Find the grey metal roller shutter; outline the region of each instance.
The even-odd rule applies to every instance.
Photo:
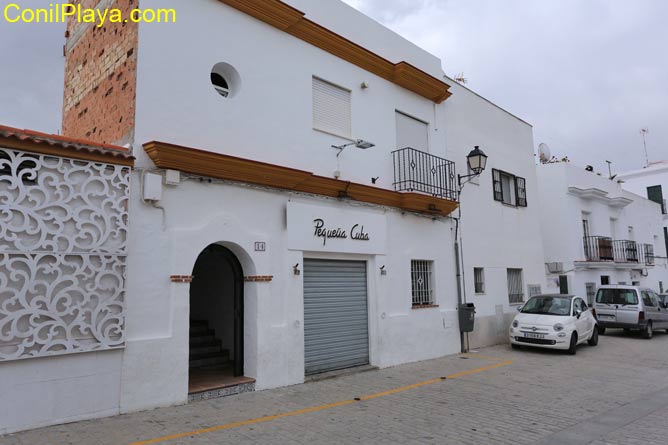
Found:
[[[357,261],[341,261],[306,259],[304,263],[304,324],[305,346],[305,371],[307,375],[368,364],[369,358],[367,292],[366,263]]]

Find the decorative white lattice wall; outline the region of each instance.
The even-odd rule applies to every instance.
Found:
[[[124,305],[126,248],[130,171],[128,167],[34,154],[0,148],[0,361],[118,348],[124,346]]]

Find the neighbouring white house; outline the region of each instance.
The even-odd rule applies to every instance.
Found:
[[[663,238],[667,251],[668,248],[668,160],[652,162],[645,168],[621,173],[617,175],[617,179],[621,182],[623,188],[646,198],[661,205],[660,209],[663,216]],[[666,289],[661,289],[662,292],[668,289],[668,283],[665,284]]]
[[[502,109],[456,82],[451,82],[453,95],[445,103],[445,133],[447,150],[450,157],[457,160],[465,158],[467,146],[480,145],[489,156],[485,173],[464,185],[461,196],[461,226],[463,261],[463,284],[467,301],[476,304],[476,329],[467,337],[472,348],[507,342],[507,330],[518,307],[531,295],[539,294],[546,289],[541,231],[540,207],[534,153],[533,129],[531,125]],[[465,163],[459,162],[458,167],[465,167]]]
[[[591,304],[598,286],[609,284],[623,284],[643,286],[658,291],[668,285],[668,268],[666,260],[666,248],[663,237],[663,218],[661,212],[661,205],[623,189],[620,181],[568,163],[547,163],[538,166],[539,199],[541,206],[541,224],[549,290],[557,292],[582,295]]]
[[[115,152],[129,146],[135,159],[133,171],[123,170],[125,200],[111,209],[123,208],[122,252],[103,252],[123,256],[124,280],[109,288],[123,295],[110,345],[92,342],[80,349],[59,347],[52,353],[27,351],[0,356],[0,374],[5,381],[22,376],[11,397],[0,395],[0,434],[45,425],[185,403],[192,400],[301,383],[315,374],[360,366],[383,367],[444,356],[462,350],[457,308],[462,301],[477,305],[476,330],[466,339],[472,347],[505,341],[504,332],[515,305],[546,288],[539,203],[531,126],[445,76],[440,60],[338,0],[193,0],[185,7],[177,1],[142,0],[142,8],[176,8],[179,20],[173,24],[131,24],[94,30],[92,25],[69,23],[67,32],[63,132],[70,142],[88,138]],[[481,177],[468,177],[467,156],[478,145],[489,158]],[[104,204],[100,212],[83,215],[91,219],[108,218]],[[79,332],[65,331],[64,344],[78,338]],[[75,225],[84,239],[89,238],[89,227]],[[96,182],[96,193],[105,193],[104,183]],[[460,194],[459,174],[466,183]],[[119,238],[121,228],[107,234]]]

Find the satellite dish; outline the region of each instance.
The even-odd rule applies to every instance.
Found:
[[[539,146],[539,156],[540,162],[544,164],[549,162],[552,158],[551,150],[550,149],[548,145],[544,143],[540,143]]]

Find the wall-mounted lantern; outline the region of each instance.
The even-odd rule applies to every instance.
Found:
[[[467,155],[467,164],[469,169],[472,173],[468,175],[458,175],[459,185],[460,187],[468,181],[464,182],[461,180],[478,176],[485,170],[488,156],[478,147],[480,146],[475,146],[473,150]]]

